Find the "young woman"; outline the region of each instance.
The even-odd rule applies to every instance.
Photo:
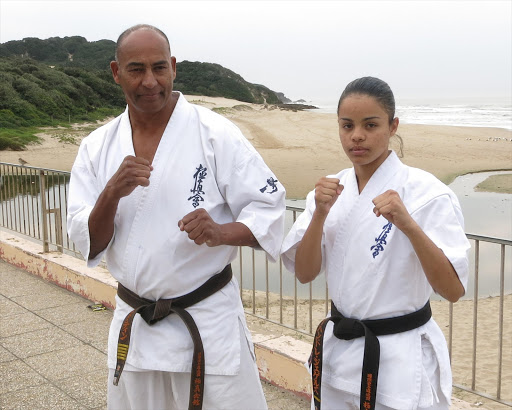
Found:
[[[462,213],[457,198],[449,188],[427,172],[404,165],[389,147],[390,138],[395,135],[400,121],[395,116],[394,96],[388,85],[378,78],[365,77],[351,81],[341,95],[338,107],[339,134],[342,147],[353,164],[353,168],[343,170],[336,175],[321,178],[307,197],[306,209],[297,220],[283,243],[282,254],[284,264],[303,283],[310,282],[324,270],[332,302],[331,315],[318,326],[310,362],[313,381],[312,407],[327,409],[449,409],[451,394],[451,372],[448,351],[443,334],[431,316],[429,301],[432,290],[453,303],[464,295],[468,276],[467,250],[471,247],[464,233]]]

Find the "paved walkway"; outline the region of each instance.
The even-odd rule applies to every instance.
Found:
[[[106,370],[107,338],[112,312],[107,310],[94,312],[87,307],[91,302],[77,295],[67,291],[0,260],[0,409],[34,409],[41,410],[106,409]],[[309,402],[264,382],[264,390],[270,410],[309,409]]]

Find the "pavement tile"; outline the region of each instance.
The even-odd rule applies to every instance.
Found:
[[[83,322],[79,322],[62,325],[61,327],[68,332],[85,343],[91,345],[105,354],[108,354],[108,335],[111,319],[112,321],[112,315],[104,312],[96,312],[97,316],[94,320],[90,320]]]
[[[21,360],[17,360],[1,363],[0,364],[0,376],[2,374],[0,386],[0,395],[10,392],[42,384],[46,382],[44,378],[33,369]]]
[[[60,390],[56,386],[49,384],[45,384],[40,386],[28,388],[8,393],[0,396],[2,410],[18,410],[35,409],[40,410],[44,409],[59,410],[84,410],[88,408],[78,403],[77,401]]]
[[[75,303],[38,310],[37,314],[49,321],[55,324],[60,325],[78,322],[83,322],[88,320],[92,321],[92,320],[96,321],[98,318],[98,314],[103,312],[94,312],[90,309],[86,307],[93,302],[80,298],[82,300],[77,300]]]
[[[4,347],[0,346],[0,363],[3,363],[15,360],[16,360],[19,359],[6,349]],[[1,409],[1,405],[0,407]]]
[[[59,381],[59,385],[60,389],[80,403],[92,409],[104,407],[106,408],[107,402],[107,386],[108,370],[105,365],[105,368],[91,373],[84,374],[79,377],[73,377]]]
[[[46,378],[52,381],[63,380],[69,378],[73,378],[80,379],[83,374],[94,372],[100,374],[107,369],[107,356],[93,347],[84,344],[70,348],[30,357],[24,361]]]
[[[27,273],[20,275],[12,269],[6,269],[7,264],[2,264],[0,267],[0,294],[10,298],[20,296],[31,295],[38,292],[40,288],[49,286],[48,283],[39,278]]]
[[[0,339],[0,344],[19,358],[26,358],[43,354],[45,353],[64,349],[75,345],[82,344],[82,342],[66,332],[52,325],[51,327]]]
[[[52,324],[46,320],[31,312],[25,310],[25,313],[15,315],[11,315],[6,317],[0,315],[0,339],[41,329],[50,327]]]
[[[27,312],[27,309],[26,309],[18,304],[4,297],[0,299],[0,310],[1,314],[4,318],[9,316],[22,314]],[[2,330],[0,326],[0,331]]]
[[[288,410],[293,409],[297,410],[302,409],[310,409],[310,401],[295,395],[291,393],[272,385],[268,382],[262,381],[262,385],[269,410]]]
[[[55,286],[49,285],[49,286],[41,289],[40,293],[35,293],[28,295],[14,297],[10,298],[15,302],[29,310],[36,311],[59,306],[74,304],[83,299],[77,295],[66,291]]]

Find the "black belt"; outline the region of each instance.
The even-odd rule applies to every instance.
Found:
[[[185,309],[203,300],[212,295],[229,283],[232,277],[231,265],[227,265],[221,272],[213,276],[197,289],[185,295],[170,299],[161,299],[157,301],[142,298],[119,283],[117,293],[120,298],[134,309],[125,318],[121,327],[118,341],[117,360],[113,383],[117,386],[123,370],[128,352],[132,325],[135,314],[139,313],[146,323],[152,325],[173,313],[177,314],[185,323],[194,343],[194,350],[192,362],[189,403],[189,409],[202,409],[204,386],[204,369],[205,365],[203,344],[197,327],[192,317]]]
[[[331,317],[324,319],[319,325],[316,331],[310,361],[312,368],[312,384],[315,409],[320,410],[321,396],[321,387],[324,331],[329,321],[334,321],[333,333],[338,339],[348,340],[365,336],[365,341],[360,396],[360,410],[374,409],[375,405],[380,354],[380,345],[377,336],[399,333],[411,330],[421,326],[428,322],[432,315],[429,300],[423,308],[415,312],[397,317],[372,320],[359,320],[344,317],[331,301]]]

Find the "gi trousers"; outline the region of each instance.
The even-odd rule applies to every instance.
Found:
[[[123,372],[117,387],[113,385],[114,369],[109,369],[108,386],[108,410],[182,410],[188,408],[190,381],[190,373],[153,371],[130,371],[128,366]],[[241,324],[239,324],[239,329],[241,348],[240,357],[241,361],[239,374],[234,376],[218,375],[205,375],[205,384],[203,409],[234,410],[246,409],[267,410],[267,406],[259,377],[258,369]]]
[[[422,341],[422,364],[425,377],[422,381],[425,385],[420,386],[422,391],[429,390],[432,392],[432,403],[427,404],[422,402],[422,394],[420,394],[420,403],[417,404],[419,410],[448,410],[450,406],[441,390],[440,381],[440,371],[431,343]],[[321,402],[321,410],[360,410],[360,400],[359,395],[357,395],[339,390],[322,381]],[[383,405],[377,402],[375,408],[377,410],[394,410],[394,408]],[[314,403],[311,399],[311,410],[314,410]],[[383,374],[378,377],[385,377]]]

